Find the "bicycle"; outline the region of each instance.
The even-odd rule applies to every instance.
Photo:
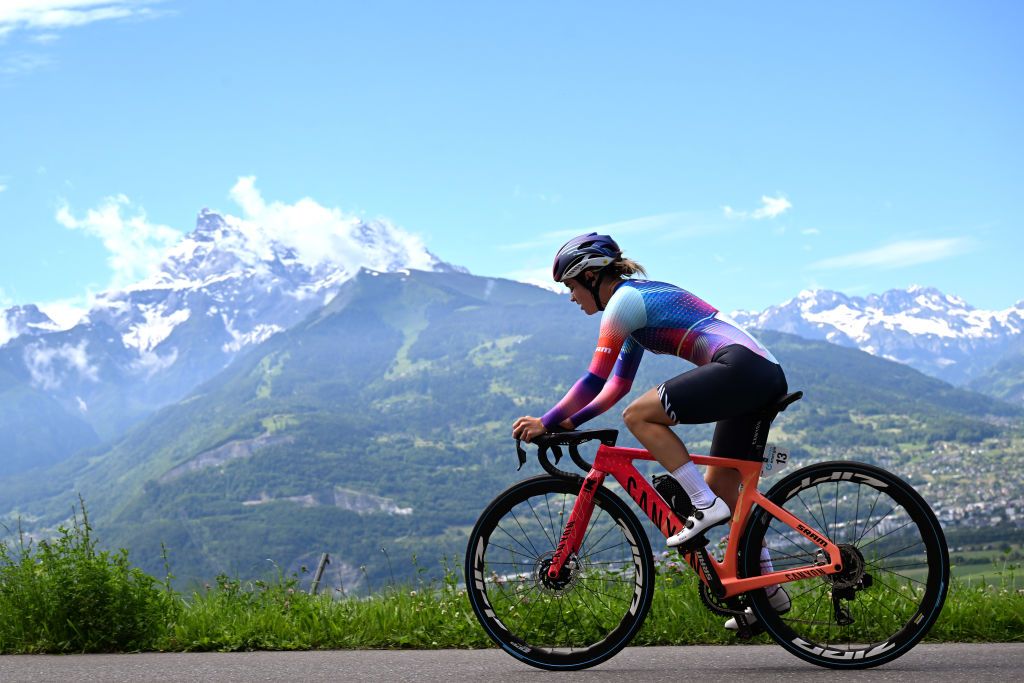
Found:
[[[777,414],[803,395],[799,392],[785,395],[756,415],[761,424],[747,457],[728,458],[691,454],[695,464],[733,467],[741,473],[743,483],[721,562],[708,552],[704,534],[678,550],[700,578],[699,593],[704,605],[718,615],[736,617],[741,639],[763,631],[797,657],[820,666],[845,669],[866,668],[890,662],[908,651],[927,633],[940,614],[949,583],[949,560],[944,535],[930,507],[908,483],[883,469],[864,463],[837,461],[814,464],[790,473],[763,495],[759,489],[768,429]],[[535,439],[539,462],[548,474],[525,479],[500,493],[483,512],[469,537],[465,568],[467,590],[475,615],[490,637],[505,651],[531,666],[551,670],[578,670],[604,662],[628,644],[642,625],[652,604],[655,569],[649,539],[636,514],[603,483],[610,474],[666,538],[680,529],[692,505],[672,475],[661,475],[649,483],[631,461],[654,459],[646,450],[616,446],[617,429],[549,433]],[[792,608],[779,614],[770,606],[765,586],[790,583]],[[560,470],[561,446],[567,446],[571,459],[586,476]],[[577,446],[592,439],[600,442],[592,464],[581,456]],[[770,548],[775,571],[761,574],[761,546]],[[517,439],[520,470],[527,455]],[[750,625],[744,611],[749,607],[757,621]]]

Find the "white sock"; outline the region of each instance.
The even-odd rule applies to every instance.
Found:
[[[700,471],[693,462],[689,461],[671,473],[680,483],[695,507],[700,509],[709,507],[714,503],[716,496],[707,485]]]
[[[768,548],[763,545],[760,555],[760,569],[762,574],[767,574],[774,571],[770,553]],[[778,590],[780,586],[779,584],[774,584],[766,587],[766,594],[770,597],[774,595]]]

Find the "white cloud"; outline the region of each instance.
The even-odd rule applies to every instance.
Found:
[[[8,188],[8,186],[2,182],[0,182],[0,193],[5,192]]]
[[[55,33],[41,33],[31,37],[30,40],[35,43],[43,45],[49,44],[58,40],[60,36]]]
[[[56,220],[69,229],[79,230],[101,239],[109,253],[108,264],[112,271],[111,287],[121,287],[138,281],[150,275],[157,270],[167,249],[181,239],[182,233],[169,227],[148,222],[144,209],[132,207],[130,200],[124,194],[105,199],[97,209],[89,209],[83,218],[75,218],[66,204],[57,211]],[[122,209],[133,214],[128,216],[122,216]]]
[[[33,54],[17,54],[5,58],[0,64],[0,75],[7,76],[16,76],[32,72],[50,65],[54,63],[53,59],[45,55]]]
[[[762,196],[761,200],[763,206],[753,212],[752,217],[755,219],[770,218],[774,218],[789,210],[793,206],[788,200],[783,197],[774,197]]]
[[[962,254],[971,247],[971,240],[964,238],[947,238],[943,239],[930,239],[908,240],[893,243],[877,248],[825,259],[812,263],[809,267],[816,270],[827,270],[871,267],[887,269],[898,268],[936,261]]]
[[[806,228],[801,231],[801,234],[806,235],[820,235],[820,230],[816,228]]]
[[[537,239],[497,246],[498,250],[526,250],[538,248],[552,248],[557,250],[563,243],[576,236],[590,233],[611,234],[618,241],[618,236],[654,232],[658,233],[658,238],[667,239],[689,237],[716,232],[721,228],[712,224],[707,215],[700,212],[687,211],[685,212],[672,212],[641,217],[587,227],[557,230],[543,233]]]
[[[4,0],[0,5],[0,38],[19,30],[40,33],[33,38],[38,42],[45,42],[53,39],[56,31],[107,20],[152,18],[163,14],[151,7],[163,0]]]
[[[784,197],[780,196],[776,197],[762,196],[761,199],[762,206],[752,211],[748,211],[736,210],[729,206],[723,206],[723,212],[726,218],[744,220],[750,218],[755,220],[759,220],[767,218],[775,218],[781,215],[791,208],[792,204]]]
[[[430,269],[434,263],[421,238],[384,220],[365,221],[356,216],[345,214],[339,208],[325,207],[307,196],[292,204],[277,202],[267,203],[255,185],[255,177],[239,178],[229,195],[243,209],[243,219],[226,216],[245,236],[247,250],[270,258],[272,241],[294,249],[299,260],[308,265],[333,264],[340,265],[350,272],[362,267],[378,270],[387,270],[396,262],[413,269]]]
[[[86,352],[87,341],[83,340],[77,345],[64,344],[58,347],[48,347],[41,343],[27,346],[24,352],[25,363],[31,375],[33,384],[47,390],[59,388],[64,374],[73,371],[82,378],[95,382],[99,381],[98,368],[90,363]]]
[[[131,366],[134,371],[144,375],[147,380],[155,374],[164,370],[172,365],[177,361],[178,355],[178,350],[173,348],[164,356],[160,356],[156,351],[142,351],[138,359],[132,362]]]

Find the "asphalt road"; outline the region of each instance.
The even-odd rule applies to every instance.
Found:
[[[685,677],[703,682],[748,680],[777,681],[913,681],[1012,681],[1024,678],[1024,643],[1018,644],[958,644],[920,645],[896,661],[878,668],[848,672],[825,670],[800,661],[777,646],[709,646],[628,648],[606,663],[582,672],[552,673],[533,669],[496,650],[258,652],[248,653],[151,653],[127,655],[0,656],[0,680],[4,683],[38,682],[61,683],[208,681],[219,683],[345,681],[416,681],[420,683],[461,681],[547,681],[573,678],[590,681],[678,681]]]

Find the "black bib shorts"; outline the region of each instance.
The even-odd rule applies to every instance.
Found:
[[[692,424],[717,423],[709,455],[760,461],[770,423],[757,413],[789,390],[782,367],[737,343],[724,347],[715,353],[710,363],[693,369],[667,381],[658,387],[658,393],[667,416],[678,424]]]

